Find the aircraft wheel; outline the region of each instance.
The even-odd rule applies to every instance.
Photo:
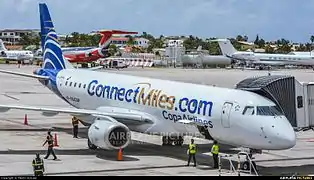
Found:
[[[94,143],[93,145],[89,139],[88,140],[88,148],[92,150],[98,149],[96,148],[98,147],[94,145]]]
[[[250,169],[250,165],[249,161],[245,161],[242,166],[242,170],[249,171]],[[253,160],[252,163],[253,167],[251,167],[251,171],[254,172],[253,166],[257,172],[257,167],[255,162]]]
[[[247,161],[245,161],[242,165],[242,169],[246,171],[250,170],[250,163]]]

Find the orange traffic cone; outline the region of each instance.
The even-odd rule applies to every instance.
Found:
[[[55,133],[54,140],[54,145],[55,147],[59,147],[58,143],[57,134],[58,133]]]
[[[28,119],[27,114],[25,114],[24,119],[24,125],[28,125]]]
[[[122,148],[120,148],[118,154],[118,161],[122,161],[123,159],[123,155]]]

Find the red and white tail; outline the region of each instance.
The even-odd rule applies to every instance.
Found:
[[[113,34],[138,34],[138,32],[132,32],[117,30],[103,30],[96,32],[99,33],[103,36],[102,37],[99,43],[99,47],[102,49],[104,49],[109,48],[109,47],[111,40]]]

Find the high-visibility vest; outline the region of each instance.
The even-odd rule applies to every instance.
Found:
[[[212,154],[218,154],[219,152],[219,146],[217,145],[213,145],[212,150]]]
[[[35,172],[43,172],[44,170],[44,163],[42,159],[36,159],[36,158],[32,161],[32,165],[33,167]]]
[[[72,124],[74,125],[78,125],[79,124],[79,120],[75,117],[73,117],[72,120]]]
[[[192,154],[196,154],[196,145],[194,144],[189,144],[189,153]]]

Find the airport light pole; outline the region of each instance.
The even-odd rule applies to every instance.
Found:
[[[174,53],[174,58],[173,67],[176,68],[176,64],[177,52],[177,47],[175,44],[174,49],[175,52]]]

